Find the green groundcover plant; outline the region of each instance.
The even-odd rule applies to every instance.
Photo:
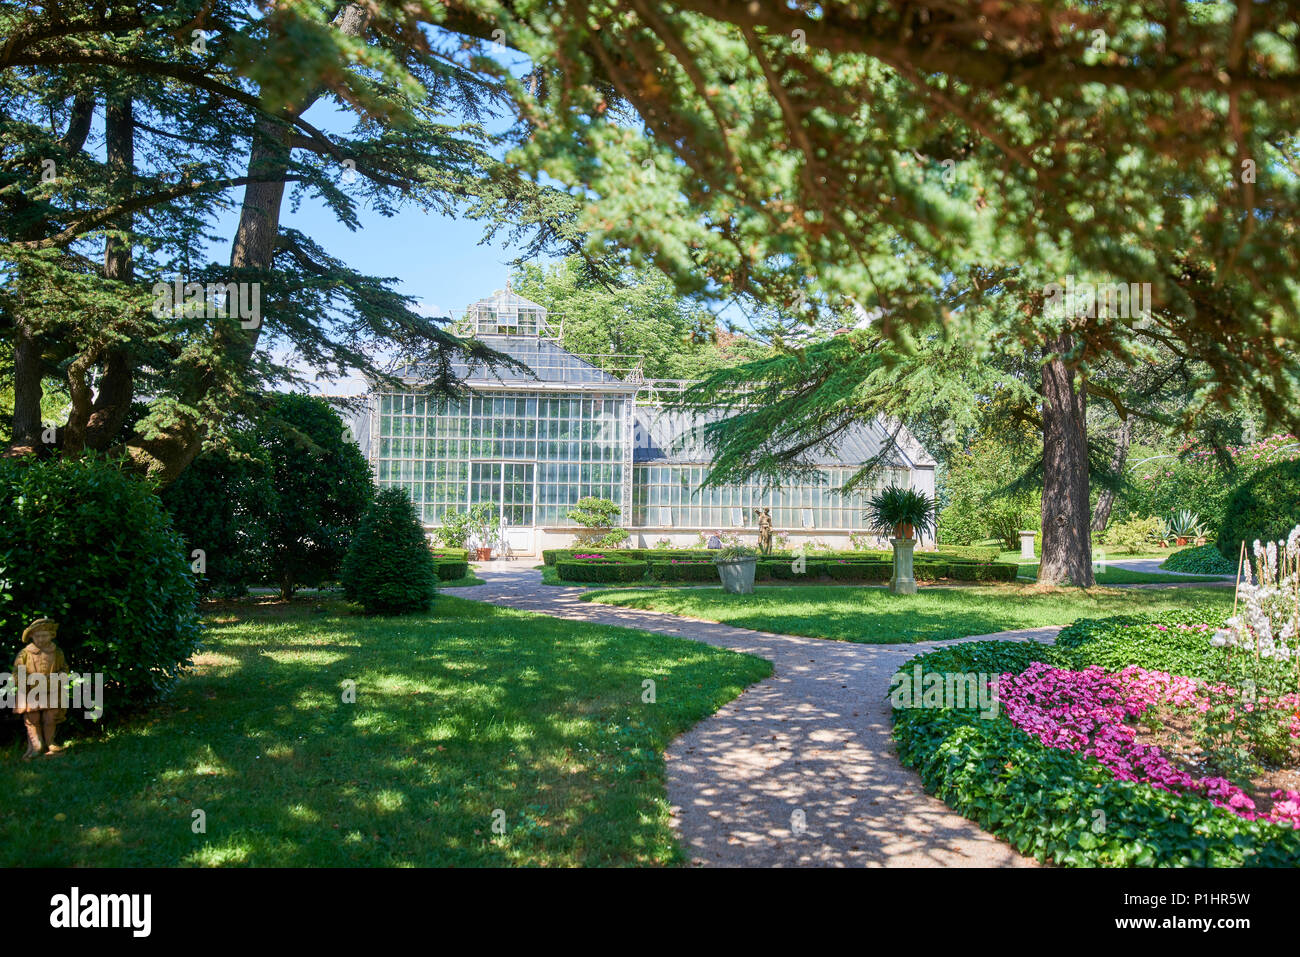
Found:
[[[1161,570],[1197,574],[1232,575],[1237,571],[1235,563],[1223,556],[1215,544],[1185,548],[1171,554],[1160,566]]]
[[[928,790],[1023,853],[1049,863],[1077,866],[1293,866],[1300,853],[1300,831],[1274,823],[1245,819],[1200,797],[1160,790],[1145,782],[1120,780],[1097,760],[1048,746],[1014,726],[1003,713],[983,718],[979,707],[894,709],[894,732],[901,761],[917,770]],[[1113,671],[1129,665],[1211,680],[1220,673],[1217,651],[1208,645],[1206,625],[1217,626],[1224,616],[1203,608],[1153,615],[1081,620],[1060,633],[1055,647],[1035,643],[969,642],[914,658],[901,668],[904,673],[983,674],[1019,674],[1036,661],[1077,671],[1094,664]]]

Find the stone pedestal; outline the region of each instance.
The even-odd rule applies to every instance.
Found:
[[[1036,555],[1034,550],[1036,530],[1021,530],[1019,532],[1021,547],[1021,558],[1033,559]]]
[[[892,538],[891,542],[893,547],[893,573],[889,586],[890,591],[895,594],[916,594],[917,588],[913,568],[913,553],[915,545],[915,539],[902,539]]]

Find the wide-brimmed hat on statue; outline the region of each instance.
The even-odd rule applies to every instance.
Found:
[[[57,621],[49,618],[41,618],[32,622],[25,630],[22,637],[23,642],[28,642],[36,635],[43,632],[49,632],[52,636],[57,635],[59,625]]]

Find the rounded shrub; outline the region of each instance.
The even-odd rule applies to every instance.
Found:
[[[1242,541],[1246,542],[1248,554],[1255,540],[1264,542],[1286,538],[1289,533],[1300,521],[1300,460],[1293,460],[1266,467],[1236,489],[1229,498],[1216,545],[1223,556],[1235,563],[1239,556]]]
[[[10,664],[22,646],[21,635],[27,622],[45,616],[60,622],[57,640],[72,671],[104,674],[106,712],[156,701],[166,694],[189,665],[200,640],[194,576],[182,542],[158,496],[145,483],[102,459],[20,459],[0,459],[0,601],[0,654]]]
[[[405,489],[395,487],[381,491],[366,510],[343,563],[341,578],[345,598],[361,605],[368,614],[401,614],[428,611],[436,594],[437,574],[436,563],[427,545],[421,524]]]
[[[1182,549],[1173,553],[1159,566],[1163,570],[1197,574],[1234,575],[1237,570],[1235,561],[1224,557],[1216,545],[1209,544]]]

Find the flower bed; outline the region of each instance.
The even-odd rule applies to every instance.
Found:
[[[1300,828],[1300,792],[1275,792],[1273,807],[1261,812],[1245,791],[1222,776],[1194,775],[1175,765],[1161,748],[1141,743],[1133,720],[1162,705],[1175,710],[1194,709],[1203,714],[1227,697],[1235,701],[1235,689],[1131,665],[1116,674],[1096,665],[1076,671],[1035,662],[1019,673],[1001,675],[999,697],[1010,723],[1050,747],[1076,752],[1099,761],[1119,780],[1140,782],[1175,793],[1200,795],[1244,818],[1270,820]],[[1296,706],[1295,696],[1277,703],[1288,718]],[[1291,718],[1289,730],[1293,738],[1300,734],[1300,719]]]
[[[1059,864],[1097,866],[1293,866],[1300,853],[1300,793],[1273,792],[1271,806],[1261,807],[1223,775],[1193,773],[1147,739],[1137,718],[1159,712],[1206,714],[1202,709],[1224,708],[1223,689],[1210,679],[1224,662],[1208,641],[1219,621],[1195,610],[1171,614],[1080,621],[1061,633],[1055,647],[1033,643],[981,642],[965,643],[915,658],[901,669],[909,673],[919,664],[923,673],[1004,675],[999,692],[1002,708],[991,718],[972,707],[899,708],[894,711],[894,734],[902,762],[917,769],[927,787],[954,808],[1032,857]],[[1273,701],[1271,707],[1293,707],[1292,701]]]

